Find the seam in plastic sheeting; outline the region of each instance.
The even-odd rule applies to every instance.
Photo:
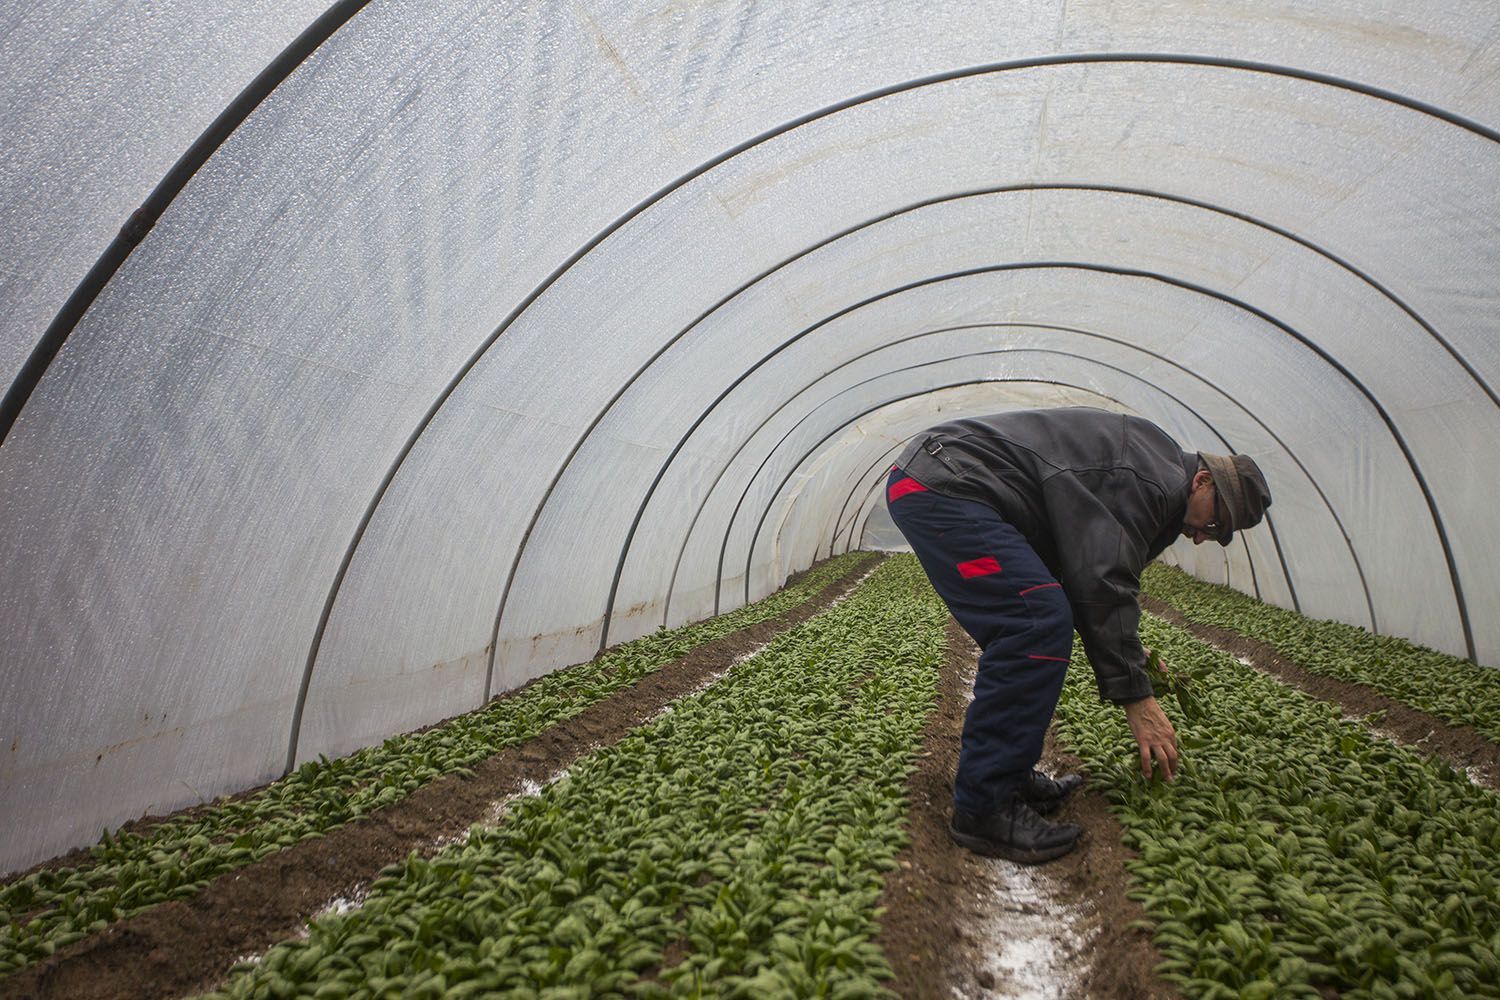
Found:
[[[780,135],[843,110],[925,86],[986,74],[1051,66],[1096,63],[1152,63],[1214,67],[1293,78],[1358,93],[1409,108],[1500,142],[1500,132],[1426,102],[1338,77],[1266,63],[1202,56],[1142,53],[1087,53],[1014,60],[946,72],[899,83],[829,105],[774,127],[728,149],[667,184],[612,222],[566,259],[517,305],[450,380],[401,448],[362,517],[334,579],[309,652],[293,716],[287,761],[288,773],[294,765],[303,712],[317,656],[338,593],[357,548],[380,503],[408,455],[457,386],[513,322],[570,269],[615,232],[676,191],[730,159]],[[522,540],[507,577],[492,633],[490,660],[486,671],[485,700],[490,697],[500,624],[521,554],[546,502],[544,498]],[[1462,614],[1468,647],[1474,649],[1466,614]],[[570,456],[583,446],[581,440]],[[1445,553],[1453,569],[1451,553]]]
[[[749,604],[750,576],[755,549],[765,522],[780,495],[801,467],[832,438],[857,421],[891,405],[946,389],[979,384],[1042,384],[1074,389],[1104,398],[1125,410],[1134,410],[1121,400],[1093,388],[1056,380],[1016,378],[979,379],[928,387],[918,391],[892,398],[874,406],[837,426],[800,457],[770,495],[766,506],[758,519],[747,550],[745,577],[745,601]],[[1102,362],[1095,363],[1126,375],[1157,391],[1197,419],[1232,453],[1233,448],[1216,427],[1193,408],[1170,392],[1124,370]],[[1240,537],[1250,570],[1252,587],[1258,599],[1261,593],[1254,559],[1245,540]],[[1265,518],[1280,558],[1282,554],[1280,542],[1268,511]],[[1280,561],[1284,578],[1291,593],[1296,594],[1283,556]],[[887,374],[896,374],[955,359],[949,359],[921,364]],[[972,355],[962,355],[957,357],[976,357],[984,354],[1006,352],[982,352]],[[732,522],[726,529],[726,542],[732,527]]]

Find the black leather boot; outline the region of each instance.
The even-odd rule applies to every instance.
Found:
[[[1083,830],[1079,825],[1070,823],[1052,823],[1041,816],[1018,795],[1007,805],[986,816],[979,816],[955,809],[950,822],[950,836],[958,844],[980,854],[999,857],[1025,864],[1037,864],[1058,858],[1072,850]]]
[[[1027,781],[1023,782],[1020,792],[1021,797],[1039,814],[1048,815],[1056,811],[1067,796],[1086,782],[1082,775],[1072,774],[1054,778],[1033,769]]]

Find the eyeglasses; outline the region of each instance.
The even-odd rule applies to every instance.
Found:
[[[1188,522],[1184,523],[1184,533],[1200,533],[1216,539],[1220,533],[1221,525],[1227,522],[1227,517],[1224,513],[1224,509],[1215,484],[1209,483],[1215,494],[1214,505],[1215,518],[1201,525],[1194,525]]]
[[[1221,522],[1227,522],[1228,518],[1223,512],[1222,503],[1215,484],[1213,487],[1215,494],[1214,507],[1215,519],[1208,522],[1202,527],[1203,531],[1216,537],[1219,533]]]

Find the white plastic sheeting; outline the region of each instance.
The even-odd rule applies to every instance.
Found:
[[[0,391],[10,383],[56,313],[113,236],[192,141],[256,75],[325,8],[315,0],[272,0],[211,6],[185,0],[87,0],[32,0],[0,9],[0,189],[0,247],[0,300],[7,316],[0,326]]]
[[[197,801],[466,709],[609,643],[734,607],[856,539],[877,502],[880,474],[906,436],[953,414],[1081,401],[1149,416],[1193,448],[1254,454],[1274,487],[1271,523],[1225,551],[1173,550],[1192,571],[1288,605],[1500,663],[1500,576],[1489,559],[1500,533],[1482,504],[1500,443],[1500,347],[1493,334],[1500,256],[1500,21],[1491,3],[1053,3],[705,5],[648,12],[617,3],[472,6],[370,2],[312,53],[208,159],[71,330],[0,447],[0,814],[7,817],[0,868],[28,864],[135,816]],[[319,14],[315,9],[43,5],[6,21],[0,176],[12,255],[0,291],[3,380],[13,380],[59,306],[136,201],[251,74]],[[94,39],[147,39],[108,61],[92,56]]]

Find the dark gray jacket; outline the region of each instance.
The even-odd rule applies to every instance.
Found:
[[[903,470],[933,491],[987,504],[1021,532],[1063,587],[1103,698],[1124,703],[1152,694],[1144,670],[1145,654],[1138,636],[1140,571],[1181,533],[1191,479],[1198,467],[1197,453],[1183,451],[1162,429],[1141,418],[1082,407],[1020,411],[952,421],[919,434],[896,461]]]

